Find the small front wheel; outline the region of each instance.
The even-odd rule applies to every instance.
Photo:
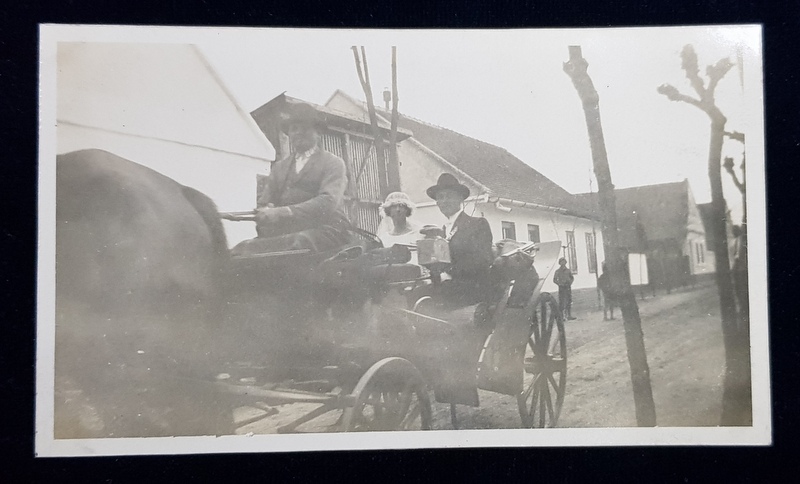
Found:
[[[351,395],[355,400],[353,406],[345,408],[342,424],[344,431],[382,431],[405,430],[430,430],[432,421],[431,401],[425,383],[419,371],[407,360],[397,357],[390,357],[375,363],[360,379]]]

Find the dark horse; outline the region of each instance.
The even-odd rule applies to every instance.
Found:
[[[194,383],[213,374],[216,357],[214,341],[222,305],[221,278],[228,256],[226,237],[215,205],[208,197],[146,167],[101,150],[84,150],[57,156],[56,345],[55,438],[84,438],[222,434],[233,432],[231,408],[216,393]]]

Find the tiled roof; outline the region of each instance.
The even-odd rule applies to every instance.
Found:
[[[576,215],[594,217],[590,206],[502,148],[408,116],[400,113],[397,127],[410,131],[414,139],[491,191],[491,195],[563,210]],[[366,112],[366,104],[337,89],[331,98],[341,95]],[[387,123],[391,118],[391,112],[376,105],[376,111]]]
[[[688,182],[685,181],[636,187],[615,190],[615,198],[620,244],[626,247],[637,247],[644,236],[649,242],[673,240],[680,242],[686,237],[689,207]],[[596,192],[575,195],[580,199],[590,204],[595,212],[599,214]]]
[[[401,115],[398,125],[412,132],[415,139],[476,180],[490,189],[495,196],[554,207],[582,213],[583,206],[575,201],[574,196],[549,179],[502,148],[458,133],[449,129],[436,126]]]

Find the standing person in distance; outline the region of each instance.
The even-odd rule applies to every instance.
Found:
[[[568,320],[575,320],[576,318],[572,316],[571,311],[572,298],[571,293],[571,286],[574,281],[574,277],[570,268],[568,268],[566,259],[562,257],[559,261],[560,268],[556,270],[553,281],[559,288],[559,304],[563,317]]]

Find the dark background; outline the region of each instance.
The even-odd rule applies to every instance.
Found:
[[[798,206],[798,148],[800,144],[797,43],[800,9],[796,0],[727,2],[712,0],[653,2],[522,1],[412,2],[329,2],[161,1],[141,0],[122,3],[66,0],[19,2],[0,6],[0,145],[2,152],[2,278],[0,313],[0,463],[3,482],[69,482],[188,481],[368,479],[435,480],[566,482],[633,480],[695,482],[712,480],[765,481],[800,471],[793,447],[798,429],[798,325],[795,280],[798,274],[795,214]],[[498,449],[482,449],[183,456],[76,458],[34,458],[35,305],[38,97],[38,23],[50,23],[230,26],[416,28],[610,27],[758,23],[764,26],[764,46],[769,254],[770,328],[774,443],[773,447]]]

